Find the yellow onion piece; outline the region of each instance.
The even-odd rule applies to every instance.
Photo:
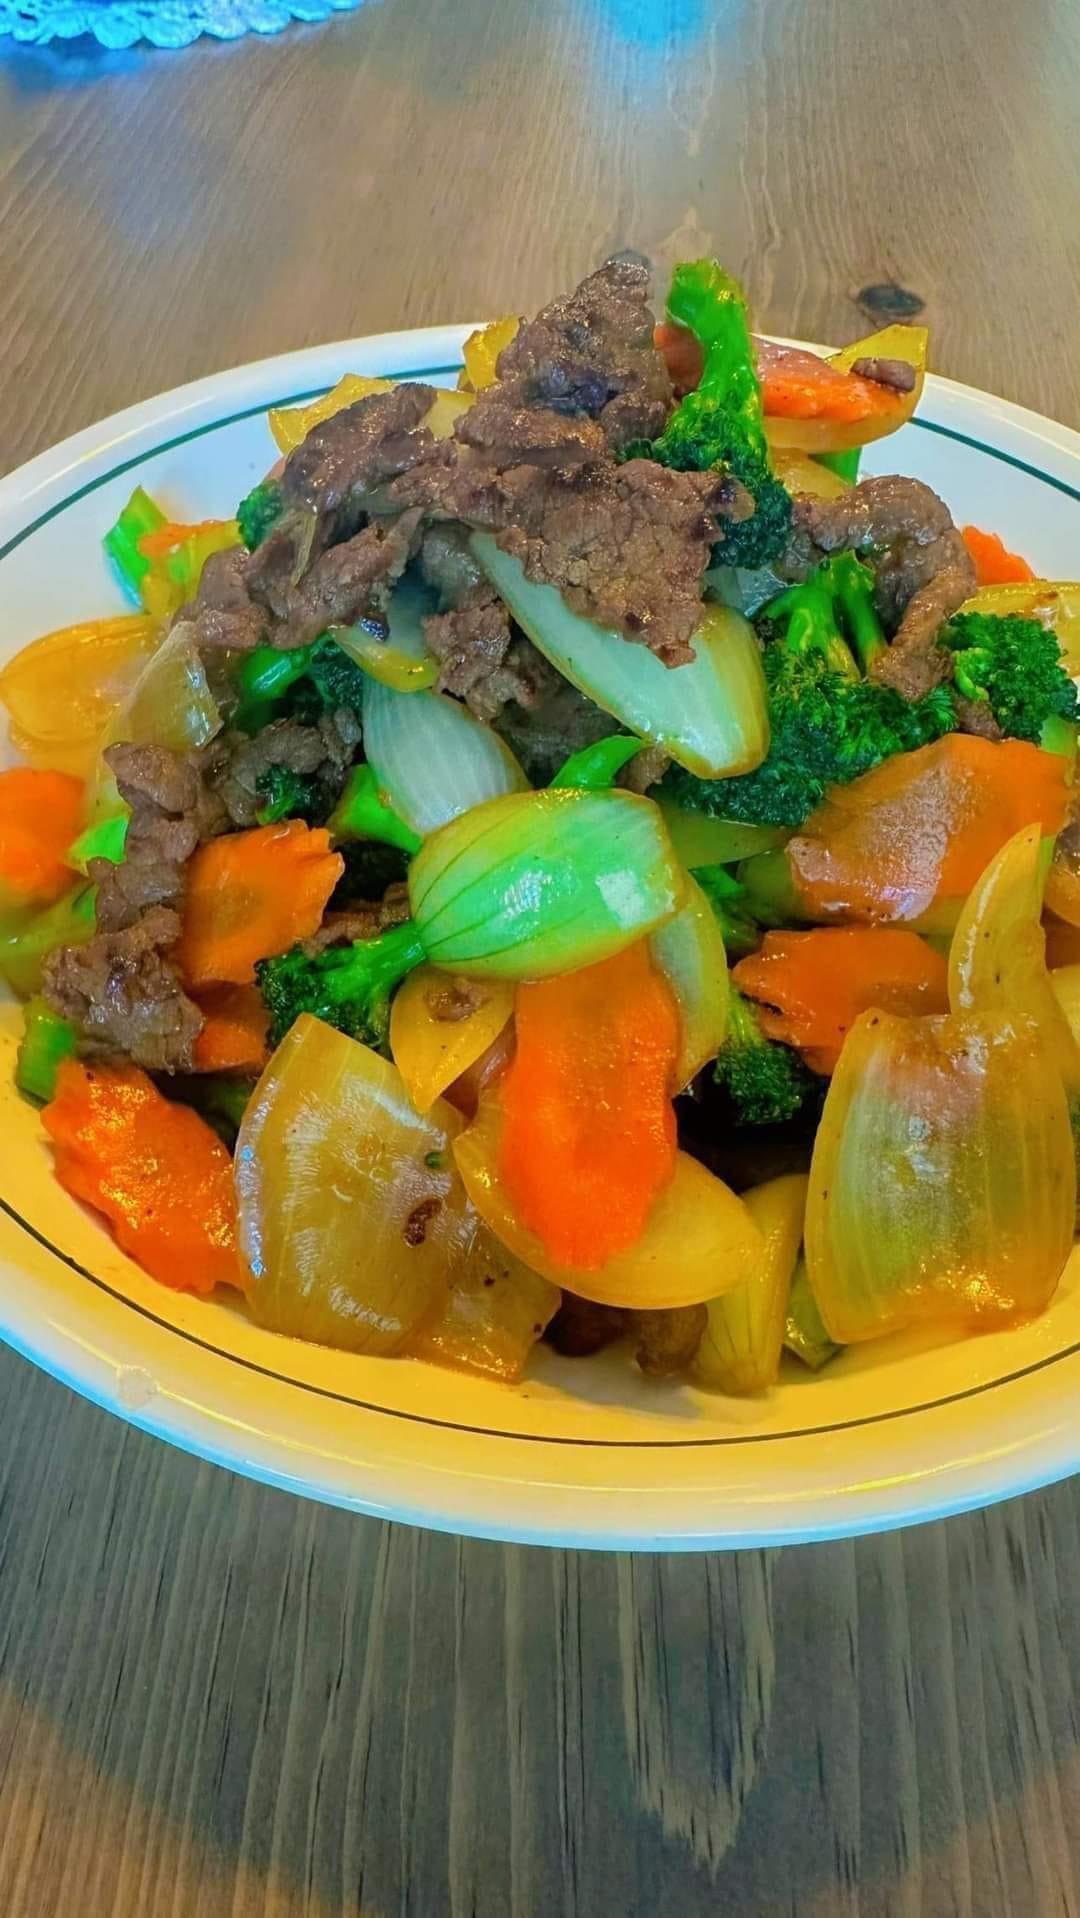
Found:
[[[1059,1005],[1068,1023],[1074,1042],[1080,1044],[1080,964],[1073,963],[1056,969],[1050,974],[1050,982]]]
[[[957,1331],[994,1328],[1040,1312],[1051,1298],[1072,1245],[1076,1172],[1068,1105],[1051,1035],[1021,1014],[996,1010],[907,1019],[875,1011],[862,1014],[849,1033],[827,1097],[813,1155],[804,1234],[809,1276],[827,1331],[839,1343],[860,1341],[921,1323]]]
[[[673,918],[651,935],[650,948],[655,963],[667,980],[676,1000],[680,1023],[680,1051],[676,1068],[675,1091],[682,1091],[709,1060],[715,1057],[726,1037],[730,1003],[730,992],[725,948],[719,924],[701,887],[688,875],[685,904]]]
[[[255,1316],[270,1329],[357,1352],[390,1353],[445,1303],[452,1276],[472,1255],[478,1224],[454,1167],[450,1143],[462,1120],[442,1101],[424,1118],[414,1110],[397,1069],[374,1051],[303,1014],[274,1054],[254,1091],[238,1136],[235,1163],[242,1251],[251,1269],[250,1299]]]
[[[106,744],[121,741],[161,746],[177,752],[197,750],[206,745],[221,728],[222,721],[188,622],[175,625],[147,662],[125,699],[120,703],[106,729]]]
[[[330,391],[316,400],[302,406],[271,409],[268,414],[268,425],[280,452],[287,456],[304,440],[313,428],[347,407],[372,394],[391,390],[394,382],[387,379],[345,374]]]
[[[627,1308],[664,1309],[700,1303],[749,1276],[762,1254],[762,1234],[744,1203],[726,1185],[685,1153],[677,1153],[675,1176],[655,1202],[641,1237],[632,1249],[587,1272],[559,1266],[532,1232],[522,1224],[506,1191],[500,1172],[501,1110],[495,1096],[482,1097],[475,1121],[452,1142],[456,1163],[475,1208],[502,1244],[552,1283],[599,1303]]]
[[[474,402],[474,394],[446,389],[439,389],[431,406],[420,423],[438,439],[447,439],[451,437],[457,419],[471,408]]]
[[[707,1304],[708,1318],[693,1365],[694,1378],[711,1388],[736,1395],[761,1391],[777,1379],[791,1284],[802,1239],[808,1180],[805,1174],[792,1174],[773,1179],[744,1193],[743,1202],[763,1235],[762,1251],[754,1270],[742,1283]]]
[[[407,976],[395,995],[391,1009],[390,1042],[393,1058],[417,1111],[427,1112],[443,1092],[484,1055],[509,1022],[513,1014],[514,992],[512,985],[496,979],[464,980],[425,964]]]
[[[497,361],[504,348],[509,345],[519,330],[520,320],[515,314],[491,322],[473,331],[467,338],[463,346],[464,370],[461,379],[475,394],[495,383]]]
[[[532,1349],[557,1310],[561,1297],[558,1288],[520,1262],[480,1223],[474,1254],[454,1272],[445,1301],[405,1342],[404,1354],[443,1366],[512,1383],[520,1379]]]
[[[950,945],[948,985],[951,1011],[1013,1011],[1031,1017],[1052,1040],[1061,1070],[1068,1086],[1080,1090],[1080,1052],[1054,991],[1046,961],[1046,938],[1041,919],[1049,845],[1042,840],[1040,826],[1035,822],[1016,833],[991,860],[964,904]]]
[[[0,672],[0,701],[8,710],[12,743],[34,767],[66,771],[85,778],[94,768],[101,734],[116,708],[130,692],[158,643],[158,629],[146,614],[138,614],[83,622],[51,633],[22,648]]]
[[[777,446],[770,449],[770,461],[773,471],[790,493],[804,494],[828,500],[840,498],[850,489],[849,483],[829,468],[822,465],[808,453],[794,448]]]

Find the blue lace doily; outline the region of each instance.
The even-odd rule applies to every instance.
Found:
[[[0,33],[24,44],[43,45],[53,40],[70,40],[89,33],[104,47],[115,50],[132,47],[142,39],[163,49],[186,46],[205,34],[227,41],[251,32],[274,34],[294,20],[316,22],[359,5],[362,0],[0,0]]]

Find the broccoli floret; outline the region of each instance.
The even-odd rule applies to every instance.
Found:
[[[275,479],[266,479],[258,484],[239,504],[236,515],[242,541],[249,550],[257,548],[267,536],[281,514],[283,502],[280,482]]]
[[[329,811],[330,795],[324,782],[319,776],[301,774],[281,765],[271,765],[258,774],[255,789],[264,802],[255,815],[259,824],[271,824],[283,819],[299,817],[311,824],[323,824]]]
[[[758,625],[765,642],[763,662],[768,691],[771,744],[766,760],[751,773],[709,782],[676,767],[667,774],[662,789],[677,805],[745,823],[798,827],[820,805],[831,785],[849,783],[892,755],[924,746],[956,728],[956,713],[948,687],[936,688],[918,702],[908,703],[894,690],[860,677],[886,642],[872,602],[872,581],[868,569],[850,553],[824,562],[805,584],[790,589],[767,605]]]
[[[426,956],[416,928],[411,921],[375,937],[310,955],[300,946],[256,965],[256,978],[270,1017],[270,1044],[277,1046],[300,1014],[309,1013],[351,1037],[382,1051],[386,1049],[390,998],[396,984]]]
[[[790,495],[771,470],[763,437],[760,444],[741,418],[731,413],[720,398],[700,387],[683,398],[660,437],[648,448],[648,456],[662,465],[685,471],[722,467],[744,486],[754,502],[754,513],[743,521],[726,521],[723,540],[713,550],[713,563],[748,568],[762,567],[784,550],[790,533],[792,506]]]
[[[1039,744],[1048,720],[1078,721],[1080,706],[1075,685],[1062,665],[1056,636],[1038,621],[1012,616],[959,612],[945,627],[939,639],[953,653],[954,677],[958,691],[968,699],[987,703],[995,720],[1005,735]]]
[[[658,440],[628,448],[629,456],[643,455],[678,470],[722,469],[740,481],[753,499],[755,511],[745,520],[726,524],[724,540],[714,550],[714,564],[752,568],[764,566],[784,549],[791,528],[791,496],[772,472],[764,430],[761,390],[756,371],[742,288],[711,259],[676,266],[668,299],[669,318],[692,331],[704,350],[704,367],[700,384],[679,403]]]
[[[729,1031],[714,1067],[715,1080],[725,1088],[736,1109],[739,1122],[748,1125],[776,1125],[792,1118],[812,1088],[812,1079],[796,1053],[782,1044],[765,1038],[752,1007],[733,984],[730,986]]]
[[[705,893],[720,928],[729,958],[741,958],[756,950],[761,945],[762,933],[761,926],[748,907],[745,888],[724,866],[714,864],[691,868],[691,874]]]
[[[361,714],[365,675],[334,640],[326,634],[309,645],[286,650],[267,645],[258,646],[242,660],[236,681],[239,700],[232,722],[235,727],[252,735],[272,720],[287,713],[307,723],[316,723],[323,714],[347,707]]]
[[[363,695],[367,676],[335,640],[324,634],[313,646],[306,672],[297,682],[290,701],[290,709],[296,717],[314,724],[322,714],[348,708],[358,716],[362,713]]]

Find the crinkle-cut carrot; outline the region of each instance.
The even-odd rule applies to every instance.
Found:
[[[18,767],[0,773],[0,902],[9,905],[45,905],[55,901],[72,882],[72,870],[67,862],[67,851],[81,828],[84,793],[84,782],[64,772]]]
[[[985,532],[972,525],[962,527],[962,537],[975,567],[977,583],[979,587],[1033,580],[1037,576],[1026,560],[1007,549],[999,535]]]
[[[197,1003],[204,1016],[204,1025],[195,1042],[194,1065],[197,1072],[259,1072],[268,1061],[269,1051],[267,1042],[269,1015],[259,989],[253,985],[223,985],[203,989],[198,995]]]
[[[677,1009],[670,987],[654,967],[645,942],[605,961],[570,974],[518,987],[515,1006],[516,1052],[500,1088],[505,1117],[500,1172],[520,1217],[560,1265],[592,1271],[637,1243],[656,1197],[673,1177],[676,1163],[676,1126],[671,1096],[680,1037]]]
[[[907,1016],[948,1012],[946,960],[914,933],[900,928],[836,928],[767,932],[761,950],[737,964],[733,976],[740,990],[761,1003],[758,1018],[767,1036],[798,1048],[810,1069],[827,1076],[835,1069],[846,1033],[861,1013],[872,1008]]]
[[[761,385],[765,417],[800,419],[817,418],[840,422],[854,422],[902,411],[905,397],[879,382],[842,370],[805,349],[783,346],[759,338],[755,340],[756,368]]]
[[[331,851],[328,831],[291,820],[217,838],[199,849],[188,865],[181,936],[177,949],[178,962],[188,986],[253,983],[255,962],[281,953],[315,933],[345,864],[341,856]]]
[[[105,1215],[121,1248],[154,1277],[172,1289],[207,1294],[219,1283],[243,1289],[246,1275],[236,1247],[236,1206],[230,1155],[213,1130],[191,1109],[167,1100],[138,1068],[90,1067],[70,1059],[60,1067],[56,1096],[43,1110],[42,1120],[54,1144],[56,1176],[68,1192]]]
[[[1021,828],[1038,820],[1048,837],[1061,830],[1070,809],[1067,760],[1021,740],[990,741],[958,732],[911,752],[896,755],[849,785],[836,787],[785,848],[787,865],[806,918],[901,924],[945,929],[993,856]]]

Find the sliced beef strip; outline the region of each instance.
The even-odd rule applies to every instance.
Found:
[[[899,393],[913,392],[916,382],[916,370],[912,364],[900,359],[869,356],[855,361],[851,368],[852,373]]]
[[[204,566],[196,597],[180,615],[191,622],[193,642],[200,651],[222,649],[246,652],[253,650],[264,638],[269,624],[266,609],[252,598],[247,578],[255,556],[238,547],[210,555]]]
[[[545,1339],[561,1355],[569,1357],[590,1357],[622,1337],[626,1329],[628,1314],[621,1309],[598,1304],[564,1290],[560,1306],[544,1332]]]
[[[514,465],[568,466],[604,458],[608,446],[600,426],[587,418],[562,414],[550,408],[523,406],[497,384],[481,393],[472,407],[458,418],[454,431],[457,442],[486,457],[499,471]]]
[[[126,1060],[151,1071],[192,1070],[194,1045],[203,1024],[203,1015],[184,991],[178,970],[166,954],[179,935],[180,915],[171,907],[151,906],[131,925],[114,933],[99,933],[83,945],[63,948],[51,955],[45,966],[44,994],[53,1011],[73,1022],[80,1032],[80,1050],[84,1055]]]
[[[540,407],[567,414],[583,414],[599,422],[611,451],[619,451],[636,439],[656,437],[663,429],[673,397],[666,365],[654,343],[648,267],[626,257],[612,259],[588,277],[573,292],[553,300],[530,321],[524,322],[499,358],[496,371],[502,391],[529,407]]]
[[[383,932],[404,924],[411,917],[407,883],[395,882],[386,889],[382,899],[358,903],[344,910],[328,912],[320,928],[303,946],[304,953],[313,957],[330,947],[374,938]]]
[[[555,585],[574,609],[649,646],[666,665],[675,666],[692,658],[689,640],[701,616],[702,582],[713,545],[722,538],[722,521],[743,518],[752,507],[743,487],[723,474],[677,472],[647,460],[595,463],[559,469],[521,465],[499,472],[482,459],[454,458],[450,442],[430,460],[403,477],[392,490],[399,503],[422,507],[429,516],[454,520],[493,532],[501,546],[520,560],[530,579]]]
[[[780,569],[789,578],[803,578],[822,556],[846,549],[865,554],[874,567],[878,611],[893,641],[872,669],[872,676],[914,701],[951,675],[951,658],[936,642],[941,626],[976,588],[973,563],[946,505],[922,482],[893,474],[864,480],[834,501],[799,494],[795,501],[792,538]]]
[[[106,750],[105,758],[123,800],[131,807],[123,861],[117,865],[105,860],[92,860],[89,875],[98,886],[96,921],[99,932],[112,933],[131,927],[147,907],[177,904],[183,895],[184,866],[198,845],[221,830],[227,822],[222,807],[203,782],[195,765],[180,755],[159,747],[118,744]]]
[[[361,501],[428,454],[435,441],[429,429],[418,430],[435,397],[435,388],[419,383],[401,382],[388,391],[363,398],[317,425],[287,459],[280,479],[284,508],[304,508],[320,517],[337,512],[347,502]]]
[[[313,726],[288,718],[272,722],[251,738],[241,733],[224,733],[207,748],[202,758],[202,771],[209,789],[216,795],[232,826],[245,829],[254,826],[264,799],[258,787],[261,776],[277,766],[304,776],[317,777],[324,789],[327,806],[332,805],[342,788],[360,742],[361,730],[355,713],[345,707],[334,714],[326,714]]]
[[[516,756],[533,786],[546,786],[571,755],[615,731],[618,723],[566,680],[521,634],[514,634],[509,662],[512,671],[526,683],[526,693],[513,695],[490,722]]]
[[[98,887],[95,936],[83,945],[59,949],[46,962],[43,990],[52,1008],[77,1026],[84,1055],[125,1059],[152,1071],[190,1070],[203,1015],[186,993],[169,951],[179,937],[185,866],[196,847],[225,826],[225,812],[191,761],[161,748],[120,744],[107,750],[106,760],[131,811],[122,864],[93,860],[88,871]]]

